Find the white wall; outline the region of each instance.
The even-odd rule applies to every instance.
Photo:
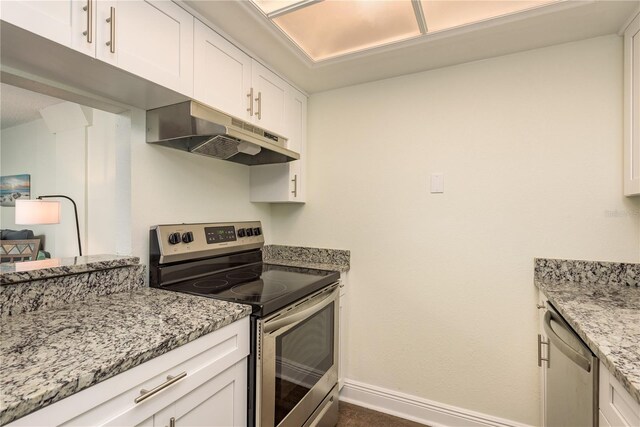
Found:
[[[152,225],[191,222],[214,222],[256,220],[261,220],[267,241],[271,235],[270,204],[253,204],[249,202],[249,167],[234,163],[192,154],[173,149],[146,143],[144,120],[145,112],[140,110],[131,110],[132,127],[131,144],[131,170],[132,230],[133,254],[140,257],[142,263],[148,263],[149,230]]]
[[[305,206],[280,205],[272,208],[273,243],[351,249],[348,378],[459,407],[539,426],[538,371],[536,363],[536,319],[533,257],[552,257],[640,262],[640,200],[622,197],[622,42],[618,36],[606,36],[312,95],[309,105],[308,202]],[[429,194],[429,176],[439,171],[445,174],[445,194]]]
[[[49,121],[48,126],[42,119],[1,130],[1,175],[31,174],[31,199],[43,195],[62,194],[70,197],[77,203],[83,254],[115,253],[131,254],[130,227],[130,187],[129,142],[130,124],[127,116],[121,116],[97,110],[87,111],[87,118],[92,121],[88,126],[77,117],[69,116],[65,111],[70,109],[79,113],[78,105],[71,103],[64,103],[47,107],[49,111],[58,110]],[[2,207],[2,228],[18,229],[31,228],[36,235],[42,234],[46,235],[45,248],[54,257],[69,257],[78,255],[78,248],[73,207],[71,203],[62,199],[55,199],[61,201],[61,223],[53,225],[14,225],[15,207]]]
[[[2,130],[0,136],[0,174],[4,176],[9,175],[30,174],[31,199],[43,194],[55,194],[57,180],[55,164],[56,152],[56,139],[54,134],[50,133],[43,119],[34,121]],[[19,230],[27,228],[33,230],[36,235],[45,235],[45,250],[54,253],[56,246],[56,234],[51,225],[38,225],[28,226],[15,224],[15,207],[0,206],[1,216],[0,228]]]

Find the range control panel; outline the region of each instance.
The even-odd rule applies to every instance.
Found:
[[[170,257],[164,262],[214,255],[238,252],[245,250],[259,248],[264,245],[264,238],[260,221],[248,221],[246,222],[219,223],[177,224],[160,225],[152,227],[158,242],[160,253],[163,258]]]

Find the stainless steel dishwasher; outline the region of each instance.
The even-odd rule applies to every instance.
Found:
[[[581,427],[598,426],[598,359],[582,341],[552,305],[547,302],[547,310],[544,316],[544,328],[548,341],[539,343],[542,345],[546,344],[548,349],[546,358],[542,358],[539,348],[540,359],[545,361],[546,389],[545,405],[546,409],[545,426],[552,427]]]

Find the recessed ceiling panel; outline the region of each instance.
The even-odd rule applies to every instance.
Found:
[[[302,3],[301,0],[253,0],[254,3],[267,14],[269,14],[285,8],[287,8],[296,4]]]
[[[557,2],[559,0],[518,0],[514,1],[510,0],[495,1],[477,0],[458,0],[454,1],[440,0],[421,0],[423,10],[429,33],[448,29],[489,19],[498,17],[536,7],[545,4]]]
[[[420,32],[413,7],[410,1],[332,0],[328,0],[305,7],[272,19],[291,39],[315,61],[317,61],[419,36]]]

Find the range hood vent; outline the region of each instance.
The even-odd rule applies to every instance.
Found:
[[[194,101],[187,101],[180,103],[147,111],[147,142],[202,155],[249,165],[284,163],[299,159],[301,155],[286,148],[286,138]]]

